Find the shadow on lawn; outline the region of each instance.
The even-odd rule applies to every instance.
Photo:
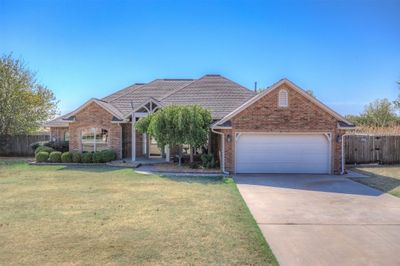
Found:
[[[389,192],[395,189],[400,187],[400,179],[398,179],[388,176],[374,173],[357,168],[355,171],[365,175],[368,177],[352,177],[351,179],[353,180],[370,186],[384,192]]]
[[[192,183],[211,184],[221,184],[226,182],[227,178],[222,176],[181,176],[165,175],[161,175],[161,178],[169,179],[169,180],[177,182]]]
[[[104,172],[111,172],[123,169],[123,168],[114,167],[105,165],[66,165],[56,170],[59,171],[63,171],[67,170],[72,171],[91,172],[103,173]]]

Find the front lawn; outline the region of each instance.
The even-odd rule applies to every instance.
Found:
[[[352,169],[363,174],[368,175],[368,177],[352,177],[351,179],[353,180],[369,186],[377,189],[381,191],[389,193],[395,196],[400,197],[400,166],[381,166],[377,167],[361,167]]]
[[[261,265],[276,264],[276,261],[232,180],[224,178],[170,178],[136,173],[131,169],[121,169],[109,167],[34,166],[18,161],[0,161],[0,262],[8,264],[50,265],[59,264],[146,264],[150,265],[159,264],[173,265],[180,264],[256,264]]]

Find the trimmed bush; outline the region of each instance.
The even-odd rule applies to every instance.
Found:
[[[48,142],[46,141],[40,141],[38,142],[37,142],[30,144],[30,146],[34,152],[35,152],[38,147],[42,146],[46,143]]]
[[[102,157],[104,157],[102,152],[94,152],[92,158],[93,163],[102,163],[104,162],[104,158]]]
[[[69,152],[64,152],[63,154],[62,152],[61,158],[61,162],[66,163],[71,163],[72,161],[72,154]]]
[[[62,141],[56,140],[58,141],[50,141],[43,144],[43,145],[51,148],[56,151],[65,152],[69,151],[69,141]]]
[[[37,153],[36,154],[35,156],[36,162],[47,162],[49,158],[49,153],[44,151],[42,151]]]
[[[54,151],[50,153],[49,157],[49,161],[55,163],[60,163],[61,161],[61,157],[62,153],[58,151]]]
[[[72,162],[75,163],[80,163],[81,161],[81,154],[77,153],[72,153]]]
[[[35,153],[36,154],[40,152],[46,152],[50,153],[54,151],[54,149],[50,147],[44,146],[40,146],[36,148]]]
[[[103,162],[108,162],[112,161],[116,159],[116,154],[114,150],[107,149],[109,150],[105,150],[101,151],[103,160]]]
[[[92,163],[93,154],[91,153],[82,153],[81,156],[81,162],[84,163]]]

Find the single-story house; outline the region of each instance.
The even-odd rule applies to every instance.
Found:
[[[280,80],[262,92],[256,93],[220,75],[206,75],[198,79],[157,79],[148,83],[137,83],[114,93],[102,99],[91,99],[75,110],[47,123],[53,140],[69,140],[70,151],[93,151],[110,148],[115,150],[119,158],[128,158],[134,161],[142,157],[151,158],[164,158],[169,162],[171,154],[169,147],[159,148],[155,140],[145,134],[140,134],[133,128],[136,121],[167,105],[186,105],[197,104],[211,111],[213,122],[210,126],[208,148],[220,161],[222,171],[232,173],[326,173],[339,174],[343,171],[342,160],[343,154],[342,137],[348,129],[355,127],[350,122],[287,79]]]

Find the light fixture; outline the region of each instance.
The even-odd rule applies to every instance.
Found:
[[[230,134],[227,134],[227,138],[226,136],[227,140],[227,142],[231,142],[232,140],[232,138]]]

